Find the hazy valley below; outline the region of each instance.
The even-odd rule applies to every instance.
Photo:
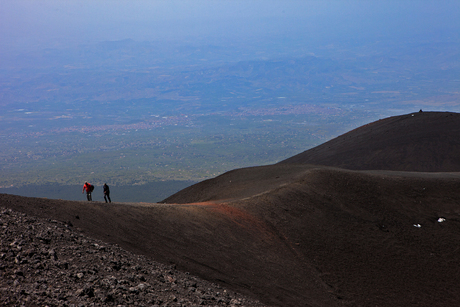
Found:
[[[459,112],[460,62],[458,24],[450,19],[433,15],[429,7],[400,4],[396,15],[392,4],[335,3],[336,7],[308,1],[282,4],[278,1],[241,3],[196,2],[197,8],[181,2],[173,18],[165,19],[169,6],[156,1],[127,9],[136,11],[142,7],[151,15],[138,14],[135,22],[125,20],[129,16],[115,14],[102,23],[82,7],[98,9],[96,4],[85,3],[76,8],[71,1],[61,8],[71,23],[80,24],[82,19],[73,19],[79,14],[88,17],[80,29],[86,34],[71,35],[57,26],[61,17],[57,12],[25,1],[23,6],[6,5],[4,20],[12,25],[28,15],[28,24],[47,29],[34,36],[35,28],[2,27],[7,48],[0,48],[0,172],[0,189],[28,195],[46,185],[63,187],[45,197],[68,197],[70,189],[87,181],[99,186],[106,182],[117,189],[159,186],[171,182],[171,191],[177,182],[189,183],[211,178],[235,168],[272,164],[314,147],[355,128],[385,117],[423,110]],[[435,6],[447,16],[453,15],[457,7]],[[150,196],[144,194],[143,201],[156,200],[157,191]],[[36,12],[49,17],[44,25]],[[121,31],[107,30],[107,23]],[[134,192],[131,199],[139,199],[139,193]],[[121,4],[110,9],[118,12]],[[404,12],[410,12],[410,20],[405,17]],[[186,9],[196,12],[192,17]],[[207,9],[195,11],[202,6]]]

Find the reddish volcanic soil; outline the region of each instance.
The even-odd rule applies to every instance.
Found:
[[[457,150],[460,139],[448,135],[460,125],[458,113],[415,113],[372,123],[338,138],[323,149],[332,161],[347,161],[350,169],[300,164],[309,151],[297,156],[295,165],[289,159],[276,165],[235,170],[185,189],[158,204],[77,202],[0,195],[0,205],[31,215],[69,223],[87,235],[108,243],[115,243],[129,251],[166,264],[175,264],[178,270],[185,271],[244,294],[273,306],[456,306],[460,300],[460,246],[460,176],[451,150]],[[433,167],[423,164],[435,172],[414,172],[413,164],[401,166],[402,161],[410,161],[409,156],[400,152],[412,153],[416,159],[434,158]],[[398,171],[370,170],[350,170],[360,158],[371,169],[385,165]],[[386,135],[385,146],[380,146],[371,135]],[[420,152],[417,142],[424,142],[425,155]],[[392,145],[390,131],[401,150]],[[351,155],[345,148],[354,148],[356,155]],[[408,132],[404,142],[401,126]],[[387,148],[386,163],[381,160]],[[446,119],[455,117],[458,123]]]
[[[275,168],[290,169],[292,177],[288,178],[281,176],[269,177],[273,170],[270,166],[237,170],[214,179],[225,195],[242,193],[243,198],[226,202],[225,206],[232,206],[253,216],[258,222],[234,224],[233,229],[253,226],[252,230],[268,245],[258,248],[251,257],[261,262],[255,271],[263,270],[267,277],[259,276],[253,280],[253,291],[265,302],[282,306],[337,306],[341,305],[358,306],[450,306],[460,299],[458,265],[460,254],[456,243],[460,238],[460,173],[429,173],[374,171],[354,171],[324,167],[276,165]],[[251,174],[252,178],[259,176],[267,190],[264,194],[260,192],[261,186],[255,187],[258,195],[247,197],[248,184],[246,174]],[[261,280],[277,281],[272,284],[260,284]],[[204,189],[200,196],[204,199],[214,199],[204,193]],[[185,197],[180,193],[169,200]],[[271,185],[279,179],[278,188]],[[214,195],[215,191],[209,187],[210,195]],[[266,294],[276,295],[276,300]]]

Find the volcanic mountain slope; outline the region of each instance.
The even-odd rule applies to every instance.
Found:
[[[358,128],[316,147],[280,162],[280,164],[306,164],[325,165],[356,170],[392,170],[430,172],[445,172],[460,171],[460,114],[447,112],[419,112],[410,114],[383,119]]]
[[[184,189],[162,201],[169,203],[185,203],[246,197],[266,191],[285,183],[283,179],[289,180],[313,165],[322,166],[338,167],[351,170],[381,170],[423,172],[460,172],[460,114],[448,112],[418,112],[415,113],[387,118],[360,127],[318,146],[273,165],[263,167],[239,169],[231,171],[212,179],[201,182]]]
[[[13,210],[0,207],[0,251],[0,306],[166,306],[198,306],[207,305],[230,306],[265,306],[259,302],[247,298],[214,284],[176,270],[174,265],[162,265],[144,256],[133,254],[116,246],[99,241],[82,234],[68,222],[60,222],[55,220],[33,217]]]
[[[174,263],[178,268],[258,299],[270,306],[455,306],[460,300],[460,277],[458,264],[460,260],[460,174],[453,172],[430,173],[374,170],[360,171],[305,164],[281,163],[274,165],[235,170],[185,189],[165,200],[163,204],[146,204],[75,202],[0,195],[0,205],[32,215],[63,221],[104,242],[115,243],[128,250],[168,264]],[[427,114],[436,117],[441,132],[450,127],[443,118],[451,113]],[[440,143],[438,135],[432,135],[432,141],[423,141],[443,149],[456,147],[453,139],[448,147]],[[387,146],[381,147],[378,142],[367,144],[371,152],[394,148],[388,139]],[[412,138],[427,134],[422,125],[413,130],[408,123],[406,129],[415,131],[407,137]],[[400,158],[390,150],[386,165],[400,165]],[[443,152],[433,168],[448,165],[439,159],[450,156]],[[364,134],[369,127],[375,130],[377,122],[358,129]],[[398,118],[409,123],[418,113]],[[403,145],[412,143],[397,140]],[[350,146],[359,147],[350,140]],[[435,149],[424,147],[428,152]],[[401,133],[393,135],[400,139]]]

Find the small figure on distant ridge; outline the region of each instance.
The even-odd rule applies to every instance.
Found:
[[[83,184],[82,195],[86,189],[87,200],[89,201],[92,201],[92,197],[91,194],[94,189],[94,186],[87,182],[85,182],[84,186]]]
[[[111,203],[110,195],[110,191],[109,186],[105,183],[104,182],[103,189],[104,197],[106,204],[108,198],[108,202]]]

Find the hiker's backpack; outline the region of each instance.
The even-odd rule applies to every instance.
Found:
[[[94,185],[90,184],[90,192],[93,192],[94,188]]]

